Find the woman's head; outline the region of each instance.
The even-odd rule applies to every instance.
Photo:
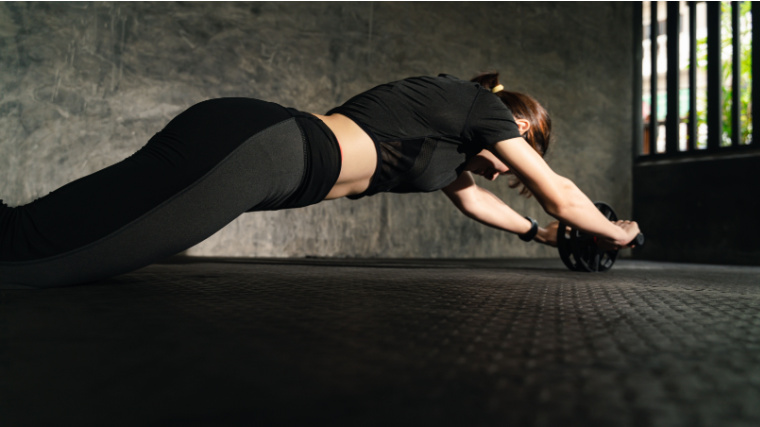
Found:
[[[495,93],[511,111],[515,119],[519,119],[526,120],[529,125],[527,133],[523,136],[526,140],[541,156],[545,155],[551,142],[551,119],[547,111],[533,98],[527,95],[521,93],[505,90],[501,90]],[[499,73],[486,73],[475,77],[471,81],[478,83],[486,89],[491,90],[500,85],[498,77]]]
[[[552,141],[551,134],[551,119],[547,111],[533,98],[524,94],[501,89],[495,93],[510,110],[516,120],[527,122],[528,128],[523,137],[542,157],[546,154]],[[485,73],[475,77],[471,81],[478,83],[485,88],[489,90],[500,86],[498,73]],[[521,183],[517,175],[509,171],[512,176],[509,186],[513,188],[520,186]],[[523,186],[520,194],[530,196],[529,190]]]

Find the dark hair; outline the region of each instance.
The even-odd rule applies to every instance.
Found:
[[[552,140],[551,135],[551,119],[546,109],[533,98],[526,94],[504,90],[495,93],[510,110],[515,118],[527,120],[530,124],[530,128],[524,138],[543,158],[548,150]],[[499,85],[499,73],[495,72],[481,74],[470,80],[479,84],[486,89],[490,90]],[[515,183],[510,183],[510,187],[515,188],[521,183],[517,182]],[[529,194],[528,190],[524,187],[520,194]]]

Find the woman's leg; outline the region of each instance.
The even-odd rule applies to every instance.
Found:
[[[50,287],[92,281],[135,269],[183,250],[203,240],[244,212],[256,207],[263,209],[281,204],[298,188],[304,172],[304,140],[298,126],[283,107],[261,101],[235,98],[206,101],[191,108],[174,119],[144,147],[132,156],[117,164],[71,183],[27,205],[14,208],[0,207],[0,286]]]

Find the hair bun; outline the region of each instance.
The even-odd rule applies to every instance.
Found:
[[[490,90],[494,93],[504,89],[504,88],[499,82],[499,72],[487,72],[474,77],[471,81],[479,84],[486,89]],[[500,90],[495,90],[500,86],[502,86]]]

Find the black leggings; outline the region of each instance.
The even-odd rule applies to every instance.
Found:
[[[0,203],[0,288],[49,287],[89,282],[136,269],[183,250],[205,239],[246,211],[284,209],[312,204],[324,199],[340,173],[340,149],[330,129],[313,116],[264,101],[244,98],[226,98],[202,102],[181,113],[136,153],[119,163],[68,184],[49,194],[26,205],[12,208]]]

